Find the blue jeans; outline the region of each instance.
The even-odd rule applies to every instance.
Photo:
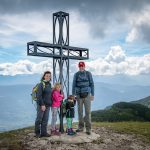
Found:
[[[45,108],[47,109],[44,111],[41,110],[41,106],[37,104],[37,115],[35,123],[35,134],[37,134],[46,135],[47,133],[47,128],[49,116],[50,107],[49,106]]]

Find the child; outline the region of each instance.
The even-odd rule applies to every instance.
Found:
[[[75,112],[75,108],[74,107],[76,103],[75,97],[72,95],[68,96],[68,98],[69,99],[65,100],[64,104],[65,102],[66,110],[66,114],[67,126],[67,130],[66,130],[69,136],[70,135],[74,135],[77,133],[75,132],[74,132],[72,128],[72,124]]]
[[[51,135],[60,135],[60,133],[61,132],[57,131],[56,127],[57,117],[57,113],[60,107],[61,103],[62,99],[63,101],[64,95],[65,94],[60,94],[61,85],[58,83],[57,82],[54,86],[52,93],[52,107],[51,109],[52,113],[51,128]]]

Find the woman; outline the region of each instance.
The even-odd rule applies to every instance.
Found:
[[[37,115],[35,123],[35,136],[38,137],[47,137],[51,136],[47,133],[47,127],[49,116],[50,107],[52,102],[51,97],[52,88],[51,85],[50,80],[51,82],[51,73],[50,71],[46,71],[46,73],[45,71],[42,77],[41,82],[41,84],[40,82],[38,86],[37,97]]]

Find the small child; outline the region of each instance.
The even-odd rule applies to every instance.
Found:
[[[77,133],[73,131],[72,126],[73,119],[75,115],[75,108],[76,100],[74,96],[73,95],[69,95],[68,98],[69,99],[66,99],[64,103],[65,103],[66,110],[66,114],[67,126],[66,133],[67,131],[68,135],[74,135]]]
[[[54,86],[52,93],[52,105],[51,109],[52,113],[51,128],[51,135],[60,135],[60,133],[56,128],[57,117],[57,113],[59,110],[61,103],[62,99],[63,101],[64,96],[65,95],[60,93],[61,87],[60,83],[56,83]]]

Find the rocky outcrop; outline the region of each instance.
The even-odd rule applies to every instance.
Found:
[[[84,133],[78,133],[77,135],[73,136],[69,136],[65,134],[63,134],[59,137],[60,136],[52,136],[48,138],[35,138],[33,133],[28,133],[24,139],[23,146],[24,149],[29,150],[76,150],[150,150],[150,144],[146,143],[145,143],[138,137],[135,136],[137,135],[118,133],[116,132],[111,130],[111,129],[104,127],[98,127],[94,129],[93,129],[91,135],[87,135]]]

